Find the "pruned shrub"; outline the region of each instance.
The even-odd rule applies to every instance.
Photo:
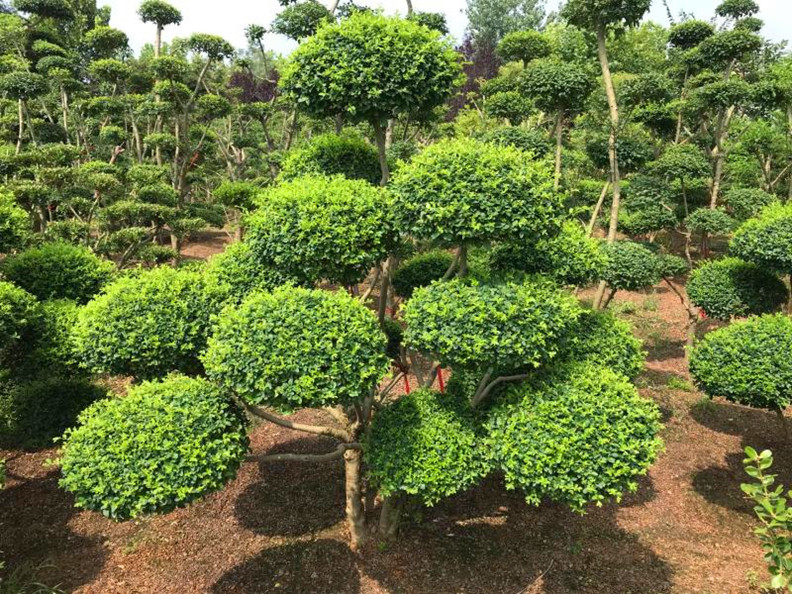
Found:
[[[155,512],[167,512],[221,488],[234,477],[248,449],[245,414],[219,389],[203,379],[172,376],[162,381],[148,382],[132,387],[126,397],[101,400],[82,413],[79,426],[65,432],[60,462],[62,474],[61,486],[73,494],[78,507],[98,511],[115,520],[124,520]]]
[[[0,253],[9,253],[21,249],[31,237],[31,226],[28,214],[17,203],[13,195],[8,192],[0,192]]]
[[[748,220],[737,229],[730,245],[731,252],[738,257],[764,267],[786,274],[792,274],[792,204],[774,204],[765,208],[754,218]]]
[[[281,177],[285,180],[292,180],[307,175],[342,175],[350,179],[361,179],[375,185],[379,184],[381,176],[379,156],[376,148],[361,137],[350,132],[341,135],[327,134],[313,138],[306,146],[293,150],[287,155],[282,164]]]
[[[725,211],[718,209],[700,208],[693,212],[685,221],[687,228],[693,232],[704,233],[711,235],[720,235],[729,233],[734,227],[734,221]]]
[[[394,289],[398,295],[406,299],[411,297],[415,289],[429,285],[434,281],[442,279],[451,266],[454,260],[453,255],[446,251],[436,250],[414,256],[403,263],[394,273],[391,280]]]
[[[10,283],[0,281],[0,361],[3,366],[8,366],[17,359],[18,351],[28,348],[37,335],[41,324],[41,313],[39,304],[35,298],[27,292]]]
[[[61,242],[44,244],[8,258],[3,262],[1,270],[7,279],[40,299],[67,299],[86,303],[101,290],[103,286],[113,278],[115,267],[111,262],[99,258],[87,248]]]
[[[606,264],[602,277],[613,290],[620,290],[635,291],[651,287],[660,280],[658,260],[657,255],[645,246],[635,242],[627,241],[617,241],[605,246]]]
[[[738,188],[729,189],[725,194],[724,200],[734,218],[740,221],[744,221],[755,216],[760,213],[763,208],[772,204],[778,200],[775,196],[758,188]]]
[[[228,246],[225,251],[212,257],[209,261],[205,271],[207,285],[222,294],[226,300],[240,302],[250,293],[255,290],[269,291],[283,284],[288,284],[292,280],[283,276],[275,270],[262,265],[255,257],[249,244],[245,242],[237,242]]]
[[[706,312],[709,317],[720,320],[728,320],[732,318],[778,311],[788,298],[788,292],[783,282],[774,274],[755,265],[733,257],[707,262],[692,272],[686,288],[691,301]]]

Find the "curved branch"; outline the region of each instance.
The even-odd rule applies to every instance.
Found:
[[[319,426],[297,423],[288,420],[268,412],[264,409],[247,403],[243,401],[242,403],[246,410],[251,414],[280,426],[299,431],[319,435],[323,435],[333,437],[344,442],[352,442],[353,440],[350,434],[346,430],[331,427]]]
[[[471,406],[474,408],[478,406],[491,392],[496,386],[502,383],[520,381],[531,378],[531,374],[520,374],[522,375],[504,376],[499,377],[493,381],[479,394],[472,399]]]
[[[344,443],[337,446],[335,450],[324,454],[296,454],[290,453],[254,456],[249,456],[246,461],[256,461],[262,463],[288,461],[312,463],[327,462],[343,458],[344,454],[347,450],[359,450],[363,448],[360,443]]]

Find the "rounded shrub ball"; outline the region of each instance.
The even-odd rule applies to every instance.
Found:
[[[512,370],[535,367],[552,359],[558,350],[558,344],[581,312],[577,299],[560,291],[550,283],[503,284],[487,286],[471,285],[459,280],[433,284],[417,290],[406,306],[404,318],[407,324],[405,342],[409,347],[434,356],[445,366],[484,368],[492,366],[498,369]]]
[[[79,426],[65,432],[60,462],[62,474],[61,486],[73,494],[78,507],[98,511],[115,520],[125,520],[146,514],[171,511],[221,488],[234,477],[248,449],[245,414],[219,389],[203,379],[172,376],[160,382],[148,382],[132,387],[126,397],[101,400],[81,414]]]
[[[249,244],[245,242],[237,242],[230,245],[221,253],[214,256],[210,259],[205,271],[208,286],[215,287],[226,299],[236,302],[240,302],[250,293],[256,290],[270,291],[279,286],[294,282],[277,271],[262,265],[255,257]]]
[[[248,219],[248,235],[246,239],[259,263],[303,284],[313,283],[324,279],[334,283],[349,285],[362,280],[374,266],[385,258],[394,242],[395,234],[391,220],[392,206],[387,194],[379,188],[360,180],[350,180],[340,176],[331,177],[309,176],[286,182],[264,192],[260,200],[260,206]]]
[[[692,231],[700,233],[706,233],[712,235],[720,235],[728,233],[734,228],[734,221],[725,211],[718,209],[700,208],[693,212],[685,221],[686,226]]]
[[[627,241],[617,241],[604,247],[606,262],[602,277],[612,289],[621,290],[635,291],[651,287],[660,280],[660,268],[657,255],[645,246],[635,242]]]
[[[441,141],[427,148],[396,172],[392,185],[401,229],[419,239],[433,241],[446,246],[504,240],[535,242],[556,234],[560,226],[563,209],[561,196],[553,191],[552,174],[546,164],[531,161],[527,154],[511,146],[500,146],[471,139]]]
[[[293,150],[287,155],[282,164],[281,177],[285,180],[291,180],[307,175],[342,175],[350,179],[364,180],[375,185],[379,184],[381,177],[379,157],[377,149],[358,135],[346,133],[341,135],[331,134],[323,135],[313,138],[306,146]]]
[[[734,317],[741,317],[776,312],[787,301],[788,293],[786,286],[776,275],[755,265],[736,258],[729,257],[720,260],[707,262],[692,272],[686,288],[689,297],[696,306],[702,308],[709,317],[719,320],[729,320]]]
[[[733,402],[758,408],[775,409],[788,407],[792,398],[792,319],[782,314],[768,314],[736,322],[706,335],[692,351],[690,359],[690,370],[694,379],[704,392],[712,397],[721,396]]]
[[[776,196],[757,188],[733,188],[727,191],[724,198],[727,205],[732,214],[737,220],[744,221],[757,215],[765,207],[777,202]]]
[[[6,382],[0,389],[0,445],[11,448],[35,449],[51,447],[54,439],[60,436],[67,429],[75,424],[80,413],[94,402],[106,396],[106,390],[87,381],[56,376],[27,382]]]
[[[735,255],[743,259],[785,274],[792,274],[792,203],[783,205],[773,204],[763,209],[757,217],[748,220],[737,229],[730,245],[730,251]]]
[[[399,296],[409,300],[416,288],[427,286],[436,280],[442,279],[451,266],[454,260],[454,256],[448,252],[441,250],[436,250],[415,256],[404,262],[394,273],[391,280],[394,289]]]
[[[19,249],[23,247],[29,239],[32,234],[30,220],[27,212],[18,205],[12,193],[6,192],[0,192],[0,253],[8,253]]]
[[[624,377],[611,370],[590,364],[581,364],[511,387],[503,402],[494,407],[485,426],[485,447],[490,451],[493,468],[503,471],[507,489],[518,489],[525,494],[527,502],[536,505],[546,499],[567,504],[580,512],[589,502],[600,503],[612,497],[619,501],[624,491],[635,492],[638,480],[655,460],[662,443],[657,436],[660,429],[660,413],[654,402],[639,396],[635,387]]]
[[[642,342],[635,336],[631,327],[627,322],[619,319],[609,312],[585,310],[578,319],[562,349],[559,358],[571,363],[580,362],[587,362],[608,368],[625,376],[633,380],[644,368],[645,358]]]
[[[371,479],[383,496],[404,493],[417,496],[425,504],[430,505],[469,487],[485,475],[488,469],[476,431],[470,409],[465,409],[448,396],[422,388],[400,398],[375,415],[365,446],[365,458]]]
[[[38,301],[26,291],[10,283],[0,281],[0,359],[5,360],[17,346],[26,346],[33,339],[40,327],[41,319],[41,313]]]
[[[386,338],[380,329],[374,315],[359,301],[346,293],[288,287],[282,287],[271,293],[253,293],[238,307],[228,307],[220,314],[203,360],[209,377],[251,404],[270,406],[286,412],[307,407],[319,407],[358,402],[384,377],[390,366],[386,351]]]
[[[200,272],[160,267],[132,276],[122,277],[107,287],[104,292],[81,311],[73,334],[77,353],[83,366],[95,372],[130,375],[138,379],[149,379],[166,375],[172,371],[195,373],[202,371],[198,356],[205,347],[211,315],[219,309],[217,296],[206,284],[205,278]]]
[[[40,299],[68,299],[87,304],[114,275],[115,267],[111,262],[101,259],[86,248],[62,242],[44,244],[8,258],[2,263],[2,272],[6,279],[21,287]]]

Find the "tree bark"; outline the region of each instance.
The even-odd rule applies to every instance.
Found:
[[[374,129],[380,164],[382,177],[381,178],[380,184],[383,188],[388,184],[390,175],[387,159],[387,145],[386,132],[385,128],[379,120],[371,122]]]
[[[17,156],[21,150],[22,141],[24,130],[24,115],[22,103],[21,98],[18,102],[18,135],[16,149]]]
[[[157,24],[155,39],[154,55],[155,59],[160,57],[162,41],[162,35],[163,29],[162,25]]]
[[[593,235],[594,228],[598,217],[610,186],[610,179],[604,185],[601,194],[595,207],[592,213],[587,229],[587,234],[589,237]]]
[[[383,498],[380,514],[380,520],[378,530],[381,537],[389,539],[394,538],[398,533],[400,522],[403,502],[401,496],[397,494]]]
[[[350,548],[355,551],[359,550],[366,541],[367,537],[365,526],[365,514],[363,500],[361,473],[361,465],[362,455],[360,451],[349,449],[344,453],[346,485],[346,516],[350,534]]]
[[[466,244],[462,244],[459,249],[458,270],[458,278],[465,278],[468,274],[468,248]]]

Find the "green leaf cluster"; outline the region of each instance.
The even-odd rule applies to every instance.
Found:
[[[291,180],[307,175],[324,175],[329,176],[342,175],[348,178],[365,180],[374,185],[378,185],[381,178],[379,156],[376,148],[357,134],[347,132],[341,135],[331,134],[321,135],[312,139],[308,144],[287,154],[282,164],[281,175],[282,180]]]
[[[602,277],[612,289],[619,290],[636,291],[653,286],[660,280],[660,269],[657,255],[649,249],[640,243],[625,240],[616,242],[607,245],[603,248],[606,256],[606,264]]]
[[[392,275],[391,282],[396,294],[405,299],[409,299],[417,288],[428,286],[434,281],[442,279],[451,266],[454,260],[453,255],[443,250],[434,250],[413,256],[404,262]]]
[[[792,203],[783,205],[773,204],[765,208],[755,217],[742,224],[735,233],[730,245],[730,251],[735,255],[743,259],[785,274],[792,274]]]

